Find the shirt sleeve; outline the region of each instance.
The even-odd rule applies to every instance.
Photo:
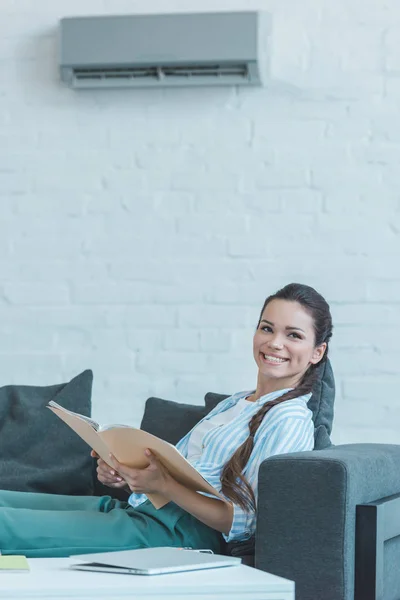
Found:
[[[314,444],[314,429],[311,416],[291,417],[286,416],[263,432],[257,441],[244,472],[257,500],[258,474],[261,463],[266,459],[274,455],[313,450]],[[241,540],[249,538],[255,530],[255,524],[256,514],[254,510],[246,511],[234,504],[234,514],[231,528],[228,535],[223,534],[226,541]]]

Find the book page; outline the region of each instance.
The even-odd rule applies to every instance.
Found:
[[[100,425],[97,430],[99,432],[105,431],[109,429],[120,428],[131,428],[131,426],[122,424],[113,424],[109,425]]]
[[[89,417],[86,416],[66,409],[53,400],[52,400],[48,402],[48,406],[58,409],[76,417],[85,421],[91,425],[97,432],[101,427],[98,423]]]

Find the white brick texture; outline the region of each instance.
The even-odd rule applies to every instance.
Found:
[[[200,404],[206,391],[228,392],[254,387],[256,372],[252,357],[252,335],[264,297],[292,280],[314,285],[330,301],[335,327],[331,356],[338,386],[333,439],[336,443],[363,441],[400,443],[400,207],[399,182],[400,140],[400,5],[398,0],[262,0],[258,1],[118,0],[2,0],[0,24],[0,385],[15,383],[47,385],[60,382],[87,368],[94,369],[93,412],[100,420],[117,420],[139,425],[146,397],[153,395]],[[270,14],[269,60],[264,88],[189,88],[150,90],[71,91],[60,83],[57,73],[57,28],[60,17],[74,15],[244,9],[261,8]]]

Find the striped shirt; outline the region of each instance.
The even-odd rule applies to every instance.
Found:
[[[252,488],[257,502],[258,472],[261,462],[273,455],[311,450],[314,446],[314,426],[311,412],[306,405],[312,394],[308,394],[279,404],[268,411],[255,435],[253,450],[243,473]],[[190,461],[199,473],[217,490],[221,491],[220,477],[224,466],[236,450],[249,436],[249,421],[265,402],[274,400],[291,388],[268,393],[254,402],[249,402],[230,422],[210,430],[204,435],[202,455]],[[227,535],[223,534],[227,542],[247,539],[255,533],[256,517],[254,510],[246,511],[234,504],[234,513],[231,529]],[[252,394],[254,390],[234,394],[221,402],[205,417],[199,423],[227,410],[236,404],[240,400]],[[181,439],[175,447],[187,458],[188,443],[193,429]],[[132,493],[129,498],[129,503],[134,507],[139,505],[147,499],[145,494]]]

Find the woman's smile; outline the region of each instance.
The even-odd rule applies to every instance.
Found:
[[[267,364],[279,365],[284,363],[288,361],[289,359],[268,353],[268,354],[262,352],[260,353],[262,362],[266,363]]]

